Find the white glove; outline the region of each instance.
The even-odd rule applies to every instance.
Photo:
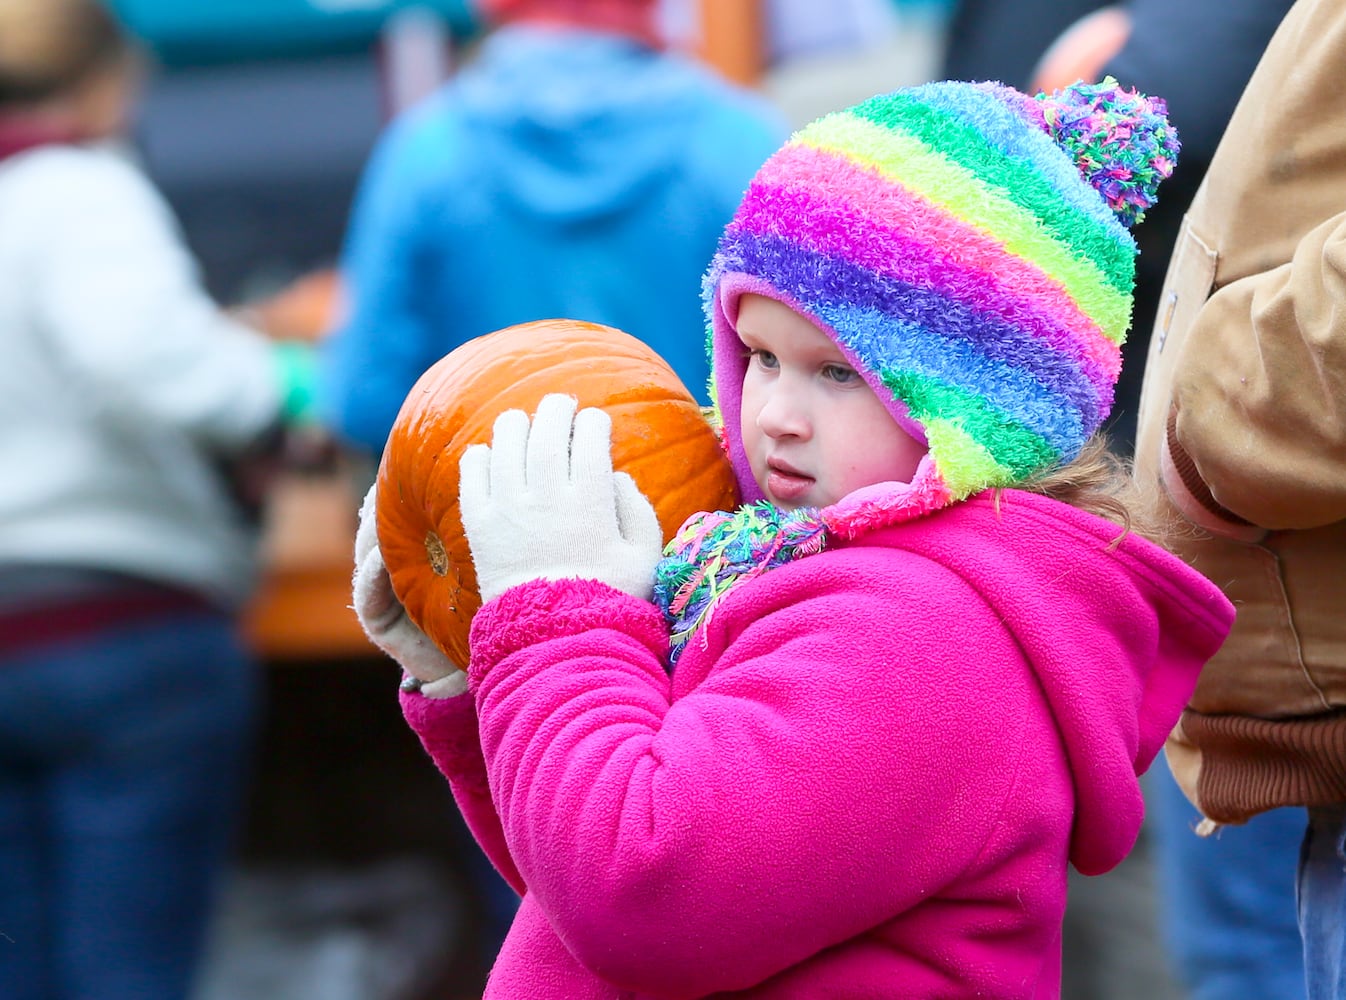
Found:
[[[469,447],[460,460],[460,512],[472,555],[482,601],[487,602],[509,588],[534,579],[592,578],[647,601],[653,592],[653,572],[662,552],[662,532],[654,510],[629,475],[613,471],[611,460],[611,419],[605,411],[590,407],[576,413],[577,401],[569,396],[554,394],[543,397],[531,425],[526,414],[515,409],[501,414],[494,423],[492,444]]]
[[[401,665],[409,676],[403,686],[431,697],[447,697],[463,693],[467,688],[466,674],[450,661],[425,633],[412,622],[395,594],[378,545],[375,510],[377,484],[371,486],[362,504],[355,543],[355,569],[353,579],[353,608],[367,636],[380,648]]]

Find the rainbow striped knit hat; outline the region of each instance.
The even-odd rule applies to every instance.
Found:
[[[765,294],[801,313],[830,335],[902,426],[929,447],[909,487],[862,490],[826,519],[844,535],[922,515],[991,487],[1008,486],[1073,459],[1110,412],[1131,310],[1136,245],[1129,229],[1155,201],[1155,189],[1173,168],[1179,144],[1162,101],[1124,90],[1112,79],[1032,97],[995,83],[939,82],[882,95],[819,119],[795,134],[758,172],[722,238],[703,285],[713,364],[712,386],[746,501],[760,499],[738,432],[745,357],[734,330],[740,295]]]

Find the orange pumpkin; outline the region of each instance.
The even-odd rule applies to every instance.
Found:
[[[468,663],[468,627],[480,604],[475,574],[459,514],[459,458],[469,446],[490,442],[494,419],[505,410],[520,409],[532,415],[544,394],[560,391],[575,396],[581,407],[602,407],[612,418],[613,467],[630,474],[656,510],[667,543],[688,516],[700,510],[731,509],[739,503],[733,473],[717,436],[695,400],[664,360],[640,340],[613,328],[572,320],[545,320],[511,327],[471,340],[437,362],[422,375],[405,400],[387,442],[379,468],[376,515],[378,540],[396,593],[412,620],[460,667]]]

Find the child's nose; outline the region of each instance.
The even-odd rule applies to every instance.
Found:
[[[777,381],[758,414],[757,425],[764,434],[773,438],[787,437],[808,438],[810,425],[804,408],[799,403],[798,393],[792,388],[787,377]]]

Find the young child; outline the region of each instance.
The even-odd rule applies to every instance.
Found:
[[[1128,313],[1134,246],[1127,227],[1147,206],[1177,147],[1161,104],[1108,85],[1031,98],[999,85],[943,82],[881,96],[806,127],[761,168],[723,239],[705,282],[718,404],[747,507],[693,517],[662,559],[650,505],[609,463],[607,416],[560,395],[498,418],[492,441],[463,455],[461,509],[483,595],[466,678],[427,650],[378,579],[371,525],[358,542],[357,602],[369,628],[408,668],[403,707],[487,850],[524,899],[487,989],[488,997],[1058,997],[1068,861],[1088,875],[1112,869],[1131,848],[1144,812],[1138,783],[1234,614],[1217,589],[1174,557],[1130,532],[1113,464],[1092,436],[1108,412]]]

